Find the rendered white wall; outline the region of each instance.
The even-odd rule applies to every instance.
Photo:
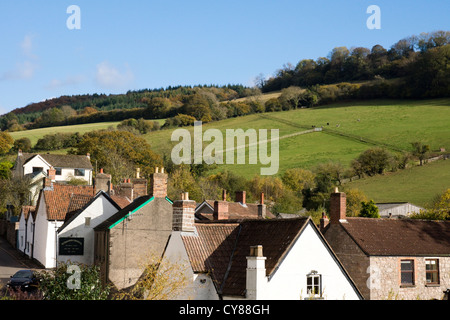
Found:
[[[98,225],[110,217],[119,210],[114,206],[104,196],[100,196],[93,202],[68,225],[58,234],[58,238],[65,237],[80,238],[84,238],[84,255],[58,255],[58,261],[64,262],[68,262],[68,261],[91,265],[94,263],[94,250],[95,234],[93,229]],[[85,217],[91,217],[90,226],[85,226]]]
[[[359,299],[359,297],[349,281],[315,231],[312,226],[308,224],[304,231],[291,249],[289,253],[267,284],[265,294],[260,298],[273,300],[280,299],[304,299],[309,297],[307,293],[307,276],[313,269],[322,275],[322,282],[323,298],[327,300],[350,300]]]
[[[210,276],[206,274],[197,274],[193,272],[181,237],[182,232],[173,231],[169,240],[164,256],[164,260],[166,260],[170,263],[174,263],[178,264],[184,268],[185,275],[188,282],[183,290],[183,293],[176,300],[218,300],[219,297],[215,289],[214,285]]]

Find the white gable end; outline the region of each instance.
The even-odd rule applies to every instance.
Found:
[[[282,261],[277,269],[268,280],[265,290],[260,299],[269,299],[273,300],[280,299],[308,299],[312,297],[308,294],[307,279],[308,275],[315,272],[320,277],[322,293],[322,298],[329,300],[349,300],[360,299],[358,293],[334,256],[312,225],[308,224]]]

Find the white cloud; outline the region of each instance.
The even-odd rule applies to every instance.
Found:
[[[0,77],[0,81],[11,80],[28,80],[32,78],[37,68],[37,66],[34,62],[27,60],[24,61],[16,63],[16,67],[14,69],[4,72]]]
[[[96,80],[99,85],[103,87],[114,89],[118,89],[123,88],[132,83],[134,79],[134,75],[128,65],[125,65],[125,70],[122,72],[115,67],[105,61],[97,65]]]
[[[73,76],[70,76],[64,79],[54,79],[49,82],[45,87],[47,89],[52,90],[68,86],[74,86],[79,84],[85,81],[85,77],[81,75],[77,75]]]
[[[17,62],[15,68],[7,71],[0,75],[0,81],[15,80],[28,80],[32,78],[38,66],[36,62],[37,57],[33,53],[33,44],[31,35],[26,35],[20,45],[24,59]]]
[[[21,44],[22,52],[26,57],[31,58],[36,58],[32,51],[33,49],[33,45],[32,36],[30,35],[26,35],[24,38],[24,39]]]

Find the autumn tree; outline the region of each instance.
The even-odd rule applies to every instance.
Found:
[[[31,142],[31,141],[28,137],[24,137],[15,140],[13,145],[12,150],[16,152],[19,150],[21,150],[24,152],[30,152],[32,147]]]
[[[304,189],[305,190],[314,188],[316,184],[315,179],[315,174],[311,171],[306,169],[298,168],[293,168],[285,171],[282,177],[283,185],[295,192],[297,195],[301,195]]]
[[[346,215],[351,217],[355,217],[359,216],[362,209],[363,208],[362,203],[365,203],[369,201],[366,195],[361,191],[357,189],[350,189],[345,191],[346,195]]]
[[[98,168],[104,168],[106,172],[111,173],[113,183],[116,183],[123,178],[132,177],[136,168],[140,168],[143,177],[150,177],[150,174],[154,172],[154,168],[162,165],[161,157],[152,151],[150,146],[146,140],[131,133],[126,131],[116,130],[101,130],[89,132],[84,134],[80,143],[74,148],[69,151],[73,154],[81,154],[85,155],[90,152],[91,162]]]
[[[14,143],[14,140],[9,133],[2,131],[0,133],[0,154],[6,154],[12,147]]]
[[[282,90],[282,92],[280,96],[280,100],[284,103],[289,104],[293,109],[297,109],[301,105],[303,89],[299,87],[293,86],[290,87]]]
[[[186,296],[186,298],[190,298],[188,289],[189,281],[187,263],[182,260],[177,260],[160,257],[147,257],[143,263],[143,272],[136,284],[130,288],[113,294],[112,298],[115,300],[171,300]]]

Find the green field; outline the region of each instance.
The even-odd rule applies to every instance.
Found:
[[[329,161],[340,162],[346,166],[363,151],[375,145],[392,147],[392,153],[400,150],[411,151],[411,142],[420,141],[429,145],[434,152],[442,148],[450,151],[450,99],[422,101],[374,101],[361,103],[337,104],[331,106],[271,113],[257,114],[210,123],[203,125],[203,132],[210,128],[220,129],[224,134],[226,129],[279,129],[279,137],[310,129],[314,126],[324,128],[324,132],[316,132],[280,140],[280,175],[287,169],[295,167],[311,168],[320,163]],[[170,141],[173,129],[153,132],[144,136],[157,153],[165,153],[169,155],[176,142]],[[259,173],[259,165],[220,165],[218,170],[227,169],[248,177]],[[204,146],[210,143],[205,141]]]
[[[420,166],[416,166],[403,170],[383,175],[358,180],[345,184],[345,188],[355,188],[360,190],[376,202],[382,203],[389,202],[410,202],[416,205],[427,207],[433,200],[436,195],[440,194],[450,187],[450,160],[440,160]]]
[[[392,100],[379,100],[360,102],[343,103],[313,108],[261,114],[256,114],[204,124],[203,131],[212,128],[221,130],[225,139],[225,129],[279,129],[279,176],[287,169],[298,167],[311,169],[318,164],[330,161],[339,162],[346,166],[362,152],[375,145],[386,146],[394,153],[400,150],[411,151],[411,142],[420,141],[430,145],[432,151],[439,151],[440,147],[450,151],[450,98],[418,101]],[[379,202],[398,201],[410,201],[419,205],[424,205],[445,188],[450,187],[450,161],[443,161],[390,174],[352,182],[351,185],[364,191],[370,197]],[[114,122],[41,129],[12,133],[13,138],[29,137],[33,144],[45,134],[57,132],[86,132],[116,126],[119,122]],[[170,156],[172,148],[179,142],[170,142],[174,129],[165,129],[149,133],[143,136],[157,153]],[[226,164],[217,166],[213,173],[226,169],[249,179],[259,173],[261,165],[241,165]],[[323,127],[323,132],[316,132],[289,137],[285,137],[314,127]],[[189,132],[193,132],[193,127],[188,127]],[[207,146],[210,142],[204,142],[203,147]]]

